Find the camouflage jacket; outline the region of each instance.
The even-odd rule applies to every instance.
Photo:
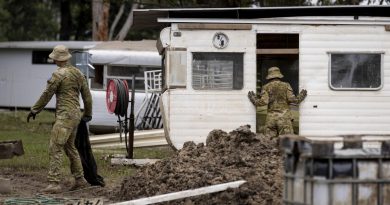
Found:
[[[47,85],[45,89],[39,99],[31,109],[32,113],[39,113],[46,105],[51,99],[54,94],[56,94],[56,119],[75,119],[80,118],[80,104],[79,100],[80,92],[82,97],[84,105],[84,116],[92,116],[92,98],[86,79],[80,70],[74,67],[67,63],[64,67],[58,67],[56,71],[52,74],[51,78],[47,81]]]
[[[290,111],[289,104],[298,104],[302,101],[304,97],[299,95],[296,98],[291,87],[288,83],[278,80],[274,80],[263,86],[260,96],[262,97],[254,99],[254,104],[258,106],[263,106],[267,105],[267,110],[269,114],[276,113],[283,115],[287,114],[291,116]]]

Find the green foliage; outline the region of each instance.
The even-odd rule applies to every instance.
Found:
[[[56,14],[56,9],[54,9],[50,1],[40,0],[2,0],[1,2],[2,6],[0,12],[0,26],[1,28],[0,39],[5,40],[11,41],[26,40],[54,40],[58,31],[58,28]]]
[[[10,17],[10,13],[4,8],[5,6],[5,0],[0,0],[0,28],[1,26],[0,33],[0,41],[4,41],[7,40],[6,34],[6,30],[8,30],[10,26],[7,22]]]
[[[92,0],[64,0],[60,1],[54,0],[0,0],[0,41],[21,41],[34,40],[38,41],[49,40],[91,40],[92,36]],[[136,1],[140,3],[139,8],[143,8],[147,9],[154,8],[216,8],[239,7],[250,7],[254,6],[267,7],[323,5],[360,5],[364,3],[368,5],[377,4],[381,5],[390,4],[390,0],[219,0],[215,1],[205,0],[141,0],[143,1]],[[135,0],[110,0],[109,25],[112,24],[122,4],[125,4],[125,11],[115,30],[114,35],[118,33],[125,21],[132,5]],[[133,31],[130,31],[125,40],[158,39],[159,30],[150,29]]]
[[[130,29],[129,33],[127,35],[126,39],[129,40],[135,40],[152,39],[158,39],[159,33],[160,33],[160,29],[150,29],[136,30],[132,30]]]
[[[69,40],[91,40],[92,38],[92,7],[91,9],[92,0],[71,0],[70,3],[71,3],[70,7],[71,11],[70,16],[71,14],[71,27],[72,29],[70,33],[70,39],[66,39]]]

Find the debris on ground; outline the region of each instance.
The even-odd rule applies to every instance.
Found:
[[[247,204],[266,205],[270,204],[275,205],[282,204],[283,175],[282,162],[282,153],[278,148],[276,140],[272,140],[260,134],[256,134],[250,131],[250,126],[246,125],[238,128],[229,133],[219,130],[214,130],[209,133],[205,146],[203,143],[197,144],[193,142],[186,142],[181,150],[171,157],[141,168],[133,175],[124,179],[119,190],[115,194],[116,200],[124,201],[174,192],[197,188],[239,180],[245,180],[248,182],[236,189],[229,189],[222,192],[168,202],[164,204],[183,204],[187,205],[196,204]]]

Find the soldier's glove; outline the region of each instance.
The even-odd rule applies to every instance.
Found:
[[[301,102],[306,98],[307,94],[307,90],[303,89],[302,89],[299,94],[299,102]]]
[[[82,119],[84,122],[88,122],[92,120],[92,116],[83,116]]]
[[[256,95],[253,91],[249,91],[248,93],[248,97],[252,104],[255,105],[256,105]]]
[[[33,113],[31,110],[27,117],[27,122],[29,122],[31,117],[34,119],[32,120],[35,120],[36,114],[37,113]]]

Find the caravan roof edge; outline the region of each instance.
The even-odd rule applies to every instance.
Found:
[[[233,19],[191,19],[179,18],[175,19],[169,18],[159,18],[157,22],[166,23],[206,23],[217,24],[215,23],[224,24],[294,24],[311,25],[315,24],[320,25],[336,25],[334,24],[341,25],[390,25],[390,18],[385,18],[377,19],[379,18],[371,19],[363,17],[361,19],[357,20],[352,17],[346,18],[341,18],[337,19],[327,18],[322,19],[316,18],[307,19],[298,17],[294,18],[282,17],[284,18],[273,18],[251,19],[239,19],[241,20]]]
[[[12,41],[8,42],[0,42],[0,49],[3,48],[27,49],[53,49],[56,45],[60,45],[61,44],[66,46],[70,49],[82,49],[86,50],[94,47],[101,42],[95,41]]]
[[[248,19],[270,18],[285,17],[306,17],[321,16],[326,17],[339,16],[345,16],[360,17],[364,16],[373,17],[390,17],[390,6],[303,6],[299,7],[269,7],[247,8],[192,8],[170,9],[139,9],[134,11],[133,29],[152,28],[162,28],[168,26],[170,21],[157,22],[157,19],[233,19],[241,19],[239,20]]]

